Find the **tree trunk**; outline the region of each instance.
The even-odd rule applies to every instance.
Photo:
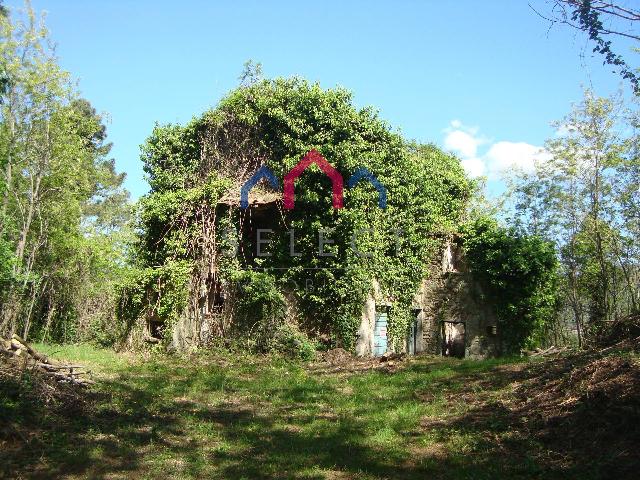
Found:
[[[8,124],[10,137],[7,148],[7,163],[5,169],[5,189],[2,201],[2,208],[0,218],[3,222],[0,222],[0,235],[3,233],[4,225],[8,209],[9,199],[13,185],[13,169],[12,165],[13,159],[12,154],[15,141],[15,121],[10,104],[8,110]],[[9,102],[13,102],[13,96],[12,94],[8,96]]]

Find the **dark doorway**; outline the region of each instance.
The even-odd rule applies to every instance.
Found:
[[[409,329],[407,341],[407,353],[410,355],[414,355],[418,353],[420,345],[421,345],[419,337],[421,334],[421,329],[419,324],[420,320],[420,316],[422,312],[422,308],[414,308],[412,311],[413,314],[411,323],[409,325]]]
[[[415,355],[417,350],[418,320],[416,319],[411,322],[409,326],[409,333],[407,343],[407,353],[410,355]]]
[[[442,321],[442,355],[445,356],[460,358],[464,358],[465,354],[465,322],[449,321]]]
[[[150,339],[163,339],[164,322],[156,317],[152,317],[154,318],[149,319],[148,326],[148,331],[149,335],[148,335]]]

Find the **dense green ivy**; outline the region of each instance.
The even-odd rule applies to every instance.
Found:
[[[138,240],[135,245],[135,262],[121,281],[119,287],[118,317],[122,319],[127,330],[131,330],[135,322],[152,312],[165,322],[164,337],[168,342],[172,327],[185,312],[189,301],[192,275],[198,267],[198,250],[196,246],[199,240],[202,224],[197,218],[204,213],[209,213],[207,206],[216,205],[220,197],[228,188],[229,182],[212,175],[199,185],[187,188],[154,192],[142,198],[138,205]]]
[[[183,260],[179,261],[168,261],[160,267],[134,268],[130,269],[119,285],[119,291],[120,301],[117,307],[119,318],[129,320],[123,326],[130,330],[134,327],[132,323],[152,311],[165,321],[166,338],[170,332],[170,327],[175,323],[186,308],[189,297],[189,283],[193,265],[188,261]],[[126,336],[126,332],[116,332],[117,339]]]
[[[364,299],[377,278],[385,296],[395,304],[389,327],[391,339],[398,345],[405,340],[413,297],[441,238],[436,234],[455,231],[472,189],[457,159],[434,146],[408,143],[369,108],[356,109],[349,92],[341,88],[327,90],[298,78],[261,81],[232,91],[217,107],[186,125],[156,126],[143,148],[143,159],[152,191],[141,202],[140,262],[145,269],[179,259],[188,261],[195,270],[202,251],[190,248],[203,230],[199,213],[205,207],[210,218],[214,216],[218,247],[223,240],[219,234],[227,227],[238,234],[242,222],[251,221],[251,215],[216,203],[224,194],[224,187],[236,187],[264,162],[281,179],[310,149],[316,149],[341,173],[345,181],[344,209],[332,209],[330,180],[314,165],[295,181],[295,210],[278,212],[277,227],[264,249],[271,255],[256,259],[218,257],[219,270],[227,282],[236,282],[241,272],[258,269],[261,277],[251,277],[269,288],[240,288],[245,305],[269,303],[271,307],[244,309],[258,319],[278,312],[282,293],[293,293],[304,314],[300,321],[306,330],[329,335],[335,343],[350,349],[354,344]],[[379,209],[377,191],[364,180],[352,189],[346,189],[346,180],[360,167],[367,167],[389,191],[387,209]],[[320,256],[317,249],[321,230],[335,242],[327,250],[335,256]],[[289,229],[295,232],[295,251],[301,255],[291,257]],[[351,248],[355,233],[357,250],[367,255],[359,255]],[[255,238],[241,238],[240,242],[255,244]],[[202,194],[203,185],[209,185],[208,195]]]
[[[532,347],[538,345],[545,335],[545,328],[554,316],[557,303],[558,261],[553,244],[536,236],[520,235],[517,231],[499,226],[494,219],[482,218],[462,227],[463,244],[469,268],[474,277],[481,283],[486,300],[495,308],[498,319],[504,353],[518,353],[522,347]]]

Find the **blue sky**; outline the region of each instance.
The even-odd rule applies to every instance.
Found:
[[[98,110],[109,114],[108,132],[118,168],[128,174],[126,185],[135,199],[147,191],[138,150],[156,122],[183,122],[211,107],[235,85],[246,59],[262,62],[266,77],[298,75],[320,82],[325,88],[340,85],[353,91],[358,106],[375,105],[383,118],[409,138],[434,142],[460,154],[470,172],[489,174],[492,179],[514,163],[526,165],[546,139],[555,133],[549,123],[567,113],[571,104],[581,98],[581,85],[590,86],[600,95],[612,94],[622,82],[592,54],[584,36],[564,27],[552,27],[532,11],[525,0],[394,1],[309,2],[295,1],[112,1],[32,0],[35,10],[47,10],[47,22],[62,65],[79,80],[79,90]],[[530,0],[538,10],[549,9],[545,0]],[[618,51],[635,61],[627,45],[621,44]],[[20,9],[23,2],[8,0],[6,6]]]

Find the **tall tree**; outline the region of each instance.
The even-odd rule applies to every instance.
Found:
[[[544,235],[556,242],[563,265],[566,306],[572,313],[579,338],[596,336],[606,323],[638,310],[638,254],[637,249],[638,157],[634,150],[634,137],[622,137],[622,126],[627,115],[617,100],[598,98],[587,90],[584,100],[564,119],[555,125],[561,135],[547,142],[550,159],[537,164],[535,174],[517,177],[513,193],[519,222],[531,231]]]
[[[79,273],[91,267],[96,249],[87,244],[95,239],[88,234],[87,226],[121,223],[117,215],[108,221],[104,219],[122,207],[128,198],[122,187],[123,176],[116,174],[113,161],[107,158],[110,147],[105,141],[106,131],[101,119],[87,101],[79,99],[73,88],[69,74],[58,66],[46,29],[29,6],[24,21],[0,16],[0,63],[4,68],[8,80],[0,110],[0,158],[2,163],[0,221],[0,258],[9,274],[0,302],[0,333],[19,331],[26,336],[34,323],[54,326],[56,318],[70,320],[77,319],[77,299],[83,296]]]

